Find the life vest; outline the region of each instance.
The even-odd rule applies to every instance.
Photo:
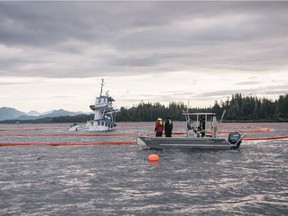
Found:
[[[155,131],[159,132],[163,132],[163,122],[161,118],[158,118],[156,122],[155,129]]]

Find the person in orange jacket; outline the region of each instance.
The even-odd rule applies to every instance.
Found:
[[[155,126],[156,137],[162,137],[163,131],[163,122],[162,118],[158,118],[156,121]]]

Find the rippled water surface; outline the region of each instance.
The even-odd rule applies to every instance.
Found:
[[[172,150],[155,151],[139,149],[134,143],[138,133],[153,133],[154,123],[119,123],[117,129],[111,133],[96,134],[92,133],[68,132],[69,124],[36,124],[0,125],[0,144],[8,144],[0,147],[0,215],[177,215],[288,215],[288,139],[263,139],[269,137],[288,136],[288,123],[244,124],[223,124],[221,129],[223,132],[237,129],[243,132],[247,132],[247,140],[243,140],[239,150],[210,151]],[[161,159],[156,163],[151,163],[146,160],[150,153],[157,153]],[[175,122],[175,131],[181,132],[184,122]],[[258,140],[249,140],[249,138],[261,138]],[[48,145],[51,142],[59,145]],[[74,145],[60,145],[69,143]],[[87,146],[79,145],[87,143]]]

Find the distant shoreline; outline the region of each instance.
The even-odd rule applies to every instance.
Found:
[[[287,123],[288,121],[288,119],[277,119],[279,120],[275,119],[262,119],[264,120],[258,119],[260,120],[224,120],[221,122],[226,123]]]
[[[46,119],[42,121],[40,120],[42,119],[38,119],[36,120],[8,120],[0,121],[0,124],[71,124],[71,122],[50,122]],[[261,120],[223,120],[222,123],[287,123],[288,121],[288,119],[265,119]],[[118,121],[118,123],[131,122],[152,122],[150,121]],[[84,122],[74,122],[77,123],[86,123]],[[177,121],[178,123],[178,120],[174,120]],[[184,120],[183,122],[185,122]]]

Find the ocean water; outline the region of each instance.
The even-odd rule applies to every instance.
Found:
[[[247,140],[243,141],[239,149],[218,151],[168,150],[159,151],[151,150],[143,150],[134,144],[137,134],[153,133],[154,122],[150,123],[119,123],[116,130],[110,133],[100,133],[68,132],[69,124],[36,124],[0,125],[0,144],[10,145],[0,147],[0,215],[112,215],[288,215],[288,139],[265,139],[271,137],[288,136],[288,123],[226,124],[221,125],[220,132],[239,130],[247,133]],[[148,162],[147,158],[150,153],[158,153],[159,161],[155,163]],[[181,132],[185,122],[175,122],[174,131]],[[252,138],[258,138],[258,140],[248,140]]]

